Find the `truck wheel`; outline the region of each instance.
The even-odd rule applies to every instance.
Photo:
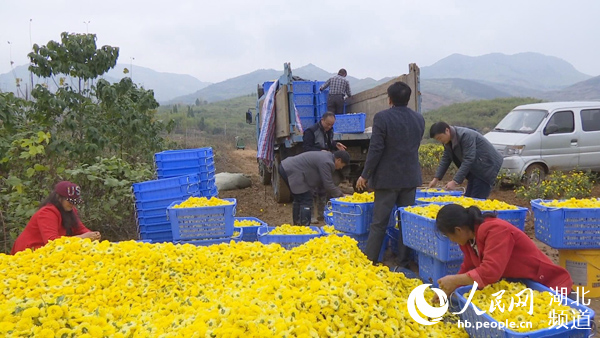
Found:
[[[523,184],[528,187],[529,186],[536,186],[542,183],[543,180],[545,179],[546,173],[544,166],[538,163],[530,164],[525,171],[523,178]]]
[[[286,184],[280,176],[278,170],[280,165],[279,158],[275,157],[274,163],[271,175],[272,175],[272,183],[274,195],[274,200],[278,203],[287,203],[291,201],[291,193],[289,189]]]
[[[262,184],[265,185],[270,185],[271,183],[271,174],[268,170],[262,163],[259,163],[259,174],[261,181]]]

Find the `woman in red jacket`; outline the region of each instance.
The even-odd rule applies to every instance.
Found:
[[[476,207],[472,206],[466,209],[460,205],[450,204],[441,208],[436,219],[436,225],[438,230],[452,241],[459,244],[464,256],[463,262],[459,271],[456,275],[448,275],[438,280],[441,289],[449,296],[458,286],[467,285],[472,285],[475,280],[480,288],[498,281],[502,278],[514,278],[529,279],[557,290],[566,290],[570,293],[573,282],[567,270],[554,264],[535,244],[526,234],[507,221],[496,218],[493,214],[487,213],[482,215],[481,211]]]
[[[101,236],[99,232],[93,232],[86,228],[79,219],[77,211],[74,205],[82,203],[80,195],[81,194],[80,187],[72,182],[63,181],[58,183],[50,194],[40,205],[40,207],[30,220],[23,231],[16,240],[12,248],[11,255],[28,248],[35,249],[42,247],[50,241],[63,236],[73,236],[83,238],[89,238],[93,240],[99,240]]]

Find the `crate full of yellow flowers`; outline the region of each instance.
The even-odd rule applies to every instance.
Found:
[[[556,249],[600,249],[600,200],[595,198],[581,199],[572,198],[564,200],[546,200],[536,199],[531,201],[532,210],[534,215],[535,238]]]
[[[196,240],[201,239],[231,237],[234,231],[234,218],[236,211],[237,200],[233,198],[227,198],[221,199],[214,197],[209,198],[203,197],[191,197],[184,201],[174,201],[167,209],[174,241]]]
[[[265,226],[258,228],[257,233],[258,241],[266,245],[276,243],[287,249],[291,249],[307,242],[314,238],[320,237],[322,236],[322,232],[320,228],[315,226],[296,226],[288,224],[284,224],[277,227]]]

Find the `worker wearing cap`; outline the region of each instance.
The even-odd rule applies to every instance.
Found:
[[[68,181],[63,181],[58,183],[50,194],[41,204],[37,212],[33,215],[23,231],[16,240],[11,251],[11,255],[29,248],[34,249],[42,247],[50,241],[65,236],[71,236],[96,240],[101,238],[100,233],[92,231],[85,227],[80,220],[75,205],[82,203],[80,187],[76,184]]]

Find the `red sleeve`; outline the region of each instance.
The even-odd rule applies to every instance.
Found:
[[[79,235],[92,231],[87,228],[86,228],[79,218],[79,216],[77,211],[74,207],[73,209],[73,213],[74,212],[76,216],[78,221],[78,225],[73,229],[73,235]]]
[[[512,253],[515,241],[510,231],[507,227],[499,226],[490,221],[490,224],[482,225],[479,230],[485,232],[477,238],[482,238],[485,242],[482,262],[478,267],[468,272],[467,275],[477,282],[480,288],[496,282],[500,280],[505,270]]]
[[[37,217],[38,226],[44,245],[48,243],[48,241],[56,239],[61,237],[63,235],[58,231],[62,226],[60,222],[60,216],[50,208],[43,208],[39,210]]]
[[[460,248],[463,253],[463,261],[460,268],[458,273],[456,274],[463,274],[475,268],[475,266],[472,260],[467,248],[461,244]]]

